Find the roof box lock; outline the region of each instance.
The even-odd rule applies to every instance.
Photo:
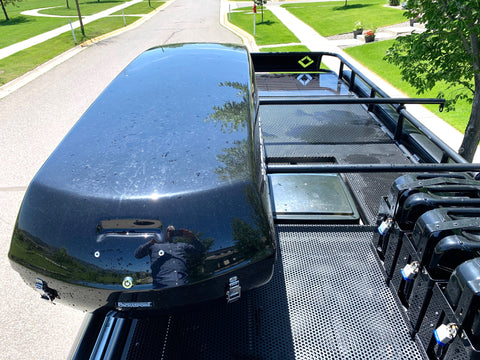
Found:
[[[227,303],[231,303],[237,301],[241,296],[241,287],[238,279],[237,276],[236,276],[229,278],[229,283],[227,286],[228,290],[226,292]]]

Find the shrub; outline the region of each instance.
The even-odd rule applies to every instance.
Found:
[[[362,25],[361,21],[357,21],[359,22],[356,22],[353,29],[354,31],[363,30],[364,28],[363,23]]]

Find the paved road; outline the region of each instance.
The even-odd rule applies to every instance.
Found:
[[[75,122],[113,78],[134,58],[148,48],[167,43],[208,41],[240,43],[240,39],[219,24],[220,0],[176,0],[145,23],[134,29],[92,45],[72,58],[20,89],[0,100],[0,228],[0,290],[2,294],[0,308],[0,359],[66,359],[84,316],[80,311],[60,305],[52,305],[40,299],[39,295],[25,285],[20,278],[10,267],[7,257],[10,239],[16,217],[24,192],[32,177]]]

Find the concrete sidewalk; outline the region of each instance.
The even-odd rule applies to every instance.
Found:
[[[397,89],[351,57],[338,46],[338,42],[329,41],[328,39],[319,35],[316,31],[293,15],[284,8],[281,7],[279,3],[272,2],[267,4],[266,8],[272,12],[300,41],[304,45],[311,51],[320,51],[338,53],[348,61],[386,93],[391,97],[409,97]],[[407,105],[407,110],[419,120],[450,147],[457,151],[461,144],[463,138],[463,134],[421,105]],[[338,68],[338,63],[333,59],[326,59],[325,63],[329,68],[334,69]],[[480,162],[480,151],[477,150],[474,162]],[[248,33],[246,44],[254,42]],[[235,2],[231,8],[235,9],[238,5]],[[250,51],[257,51],[258,47],[253,47]],[[245,2],[240,5],[245,8]],[[223,7],[229,9],[228,5]],[[330,64],[329,61],[335,61]]]

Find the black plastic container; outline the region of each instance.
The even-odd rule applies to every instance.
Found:
[[[408,302],[408,315],[414,332],[418,331],[419,326],[430,301],[434,284],[438,282],[447,282],[455,268],[464,262],[480,256],[480,239],[469,239],[463,236],[455,235],[450,235],[440,240],[435,247],[429,262],[424,264],[418,275],[414,280],[412,290]],[[471,236],[466,230],[464,235]]]
[[[411,231],[414,223],[420,214],[430,208],[429,202],[424,206],[418,202],[421,197],[415,198],[416,203],[414,208],[410,209],[412,205],[412,201],[405,207],[405,203],[410,196],[417,193],[430,194],[442,194],[441,198],[448,194],[455,196],[459,195],[459,191],[469,192],[469,198],[478,198],[478,190],[479,182],[471,178],[471,176],[465,173],[450,173],[446,174],[408,174],[400,177],[395,180],[390,189],[388,196],[382,198],[380,203],[377,224],[379,230],[374,236],[373,242],[381,259],[384,259],[390,235],[390,230],[396,222],[399,229],[403,231]]]
[[[442,258],[442,254],[438,254],[432,259],[435,249],[442,250],[443,255],[448,246],[452,249],[461,245],[450,244],[444,239],[439,248],[436,248],[437,244],[443,239],[448,236],[454,235],[463,236],[475,236],[480,228],[480,208],[440,208],[428,212],[419,217],[411,237],[412,243],[418,255],[419,260],[423,263],[430,263],[431,258],[434,262],[442,261],[443,265],[449,267],[446,263],[446,258]],[[469,245],[474,247],[474,241],[470,240]]]
[[[398,242],[396,260],[390,264],[385,260],[385,264],[392,266],[387,269],[387,274],[391,277],[394,288],[398,291],[400,298],[406,307],[409,307],[415,278],[422,270],[427,288],[431,286],[430,280],[432,277],[440,281],[447,281],[454,268],[464,261],[478,256],[477,252],[480,248],[480,242],[475,241],[477,231],[480,225],[480,218],[474,216],[480,216],[480,209],[472,208],[440,208],[428,212],[419,217],[412,234],[403,236]],[[467,241],[462,235],[468,235],[471,239]],[[390,250],[385,259],[389,259]],[[416,287],[423,286],[417,283]],[[418,299],[413,300],[417,303]],[[389,244],[393,245],[394,241]]]
[[[458,323],[456,315],[444,293],[445,284],[437,283],[433,286],[432,297],[418,332],[418,337],[430,359],[448,360],[459,359],[480,359],[480,354],[478,346],[465,329],[464,324]],[[453,324],[459,327],[456,335],[450,343],[442,344],[438,343],[434,332],[442,325]]]
[[[475,258],[461,264],[455,269],[447,283],[434,283],[432,290],[432,297],[420,325],[418,335],[430,358],[445,359],[480,359],[480,258]],[[438,338],[433,332],[443,324],[450,324],[458,329],[456,336],[452,336],[451,342],[439,343]]]
[[[444,279],[448,278],[457,266],[466,261],[480,256],[480,238],[478,231],[470,229],[461,230],[462,235],[450,235],[440,240],[435,247],[429,261],[425,263],[431,276],[434,278],[439,278]]]
[[[401,229],[405,231],[411,231],[421,215],[430,210],[442,207],[480,207],[480,185],[445,185],[430,188],[428,192],[424,193],[418,193],[410,195],[396,213],[395,220]]]
[[[480,258],[476,258],[463,263],[456,268],[452,274],[445,290],[445,294],[455,313],[461,321],[470,317],[470,322],[479,322],[479,325],[475,332],[476,333],[480,334],[480,321],[475,321],[474,318],[479,315],[480,307]]]

